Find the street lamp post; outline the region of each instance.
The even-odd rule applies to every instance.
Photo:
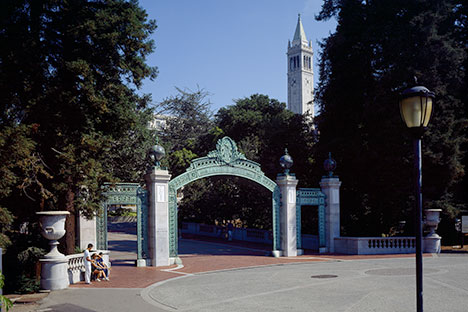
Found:
[[[413,137],[414,161],[415,181],[414,185],[415,193],[416,245],[416,284],[417,312],[423,312],[423,274],[422,251],[422,200],[421,187],[422,183],[421,141],[424,132],[428,124],[432,111],[432,102],[435,97],[434,93],[422,86],[415,86],[402,92],[400,98],[400,110],[402,118],[409,129]]]

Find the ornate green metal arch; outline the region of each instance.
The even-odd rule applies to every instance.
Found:
[[[170,235],[169,240],[171,257],[176,257],[178,253],[177,216],[177,190],[186,185],[192,182],[203,178],[220,175],[236,176],[248,179],[257,183],[263,186],[272,192],[273,237],[273,250],[278,250],[280,245],[279,213],[281,192],[278,185],[264,174],[259,164],[253,161],[249,160],[241,153],[237,149],[236,143],[230,137],[224,137],[217,142],[216,150],[209,152],[207,156],[193,160],[186,172],[169,181],[169,219]]]

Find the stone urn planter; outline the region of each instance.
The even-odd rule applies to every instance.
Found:
[[[45,259],[57,258],[61,258],[66,257],[61,253],[57,250],[58,240],[64,236],[66,232],[65,229],[65,224],[66,216],[70,214],[68,211],[45,211],[35,213],[40,216],[40,223],[42,230],[41,232],[42,236],[49,240],[50,240],[49,244],[51,248],[50,252],[45,255]]]
[[[425,209],[425,214],[426,218],[425,220],[425,224],[429,230],[429,234],[426,236],[431,236],[435,235],[439,236],[434,232],[437,228],[440,221],[440,215],[441,209]]]
[[[435,253],[440,253],[441,243],[441,237],[435,232],[437,228],[440,221],[440,215],[441,209],[425,209],[424,211],[426,216],[424,224],[429,229],[429,233],[424,238],[424,252]]]
[[[42,229],[41,233],[46,239],[50,240],[49,244],[51,248],[50,252],[45,255],[43,259],[40,259],[41,265],[41,288],[47,290],[57,290],[67,288],[69,284],[68,271],[68,259],[61,253],[57,250],[58,240],[65,235],[65,222],[66,218],[70,213],[66,211],[45,211],[36,213],[40,218],[40,224]]]

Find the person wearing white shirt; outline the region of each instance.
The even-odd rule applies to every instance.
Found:
[[[91,281],[92,261],[93,261],[90,256],[90,252],[93,247],[93,244],[89,243],[87,249],[85,249],[83,259],[85,267],[85,283],[90,285]]]

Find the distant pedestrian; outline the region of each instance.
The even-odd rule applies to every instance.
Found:
[[[93,247],[93,244],[89,243],[87,248],[84,252],[83,260],[85,267],[85,282],[86,284],[90,284],[91,283],[91,279],[92,263],[93,261],[90,256],[90,252]]]
[[[227,226],[228,234],[228,240],[232,242],[233,234],[234,227],[231,221],[229,221]]]
[[[218,223],[216,226],[216,234],[218,238],[222,238],[223,230],[222,225],[221,227]]]

